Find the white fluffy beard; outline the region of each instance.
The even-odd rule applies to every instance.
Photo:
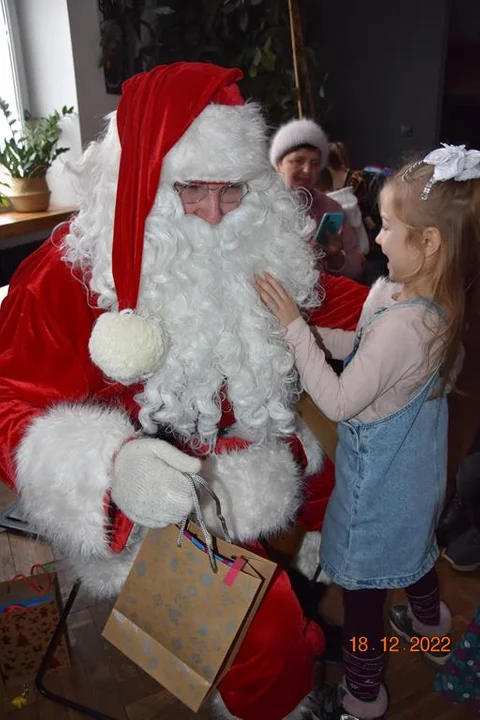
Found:
[[[225,215],[219,225],[213,226],[193,215],[185,215],[179,199],[170,187],[162,186],[146,226],[142,281],[139,302],[140,312],[160,314],[169,337],[170,347],[163,366],[147,381],[143,392],[137,399],[141,406],[140,421],[147,432],[154,432],[158,425],[165,426],[184,439],[213,447],[215,443],[221,414],[219,393],[225,383],[228,387],[228,397],[233,406],[237,423],[236,432],[253,441],[260,442],[273,435],[284,435],[294,432],[293,404],[298,390],[293,358],[274,317],[263,305],[253,286],[254,275],[268,270],[286,285],[301,305],[315,303],[314,288],[318,275],[314,267],[314,259],[303,238],[311,224],[297,213],[291,197],[274,177],[269,174],[250,183],[250,191],[238,209]]]
[[[155,433],[160,425],[186,441],[214,446],[221,414],[219,393],[226,384],[237,422],[236,432],[255,442],[294,432],[295,424],[292,408],[298,393],[297,377],[292,355],[274,318],[261,302],[253,286],[253,275],[268,270],[288,288],[299,305],[308,307],[319,303],[314,290],[318,277],[313,252],[304,240],[312,231],[312,222],[296,205],[292,195],[274,172],[267,171],[249,182],[249,191],[239,208],[225,215],[219,225],[212,226],[194,215],[185,215],[179,198],[169,183],[161,183],[155,202],[146,224],[140,294],[137,308],[140,313],[159,316],[169,337],[169,349],[163,365],[145,384],[143,393],[136,397],[140,407],[139,419],[146,432]],[[85,183],[80,212],[65,243],[65,260],[84,269],[87,282],[100,308],[115,309],[117,304],[111,268],[111,252],[116,171],[103,174],[93,198],[90,183]],[[83,178],[88,178],[89,165],[108,167],[98,155],[109,151],[111,127],[104,142],[93,145],[85,155],[80,174],[80,192]]]

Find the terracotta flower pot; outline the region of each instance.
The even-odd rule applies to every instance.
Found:
[[[15,211],[20,212],[38,212],[47,210],[50,199],[50,193],[45,176],[34,178],[8,178],[9,188],[5,190],[5,195],[7,195]]]

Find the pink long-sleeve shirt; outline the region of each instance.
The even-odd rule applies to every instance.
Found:
[[[318,344],[314,333],[318,333],[322,342],[334,359],[345,359],[353,349],[355,333],[324,328],[311,329],[301,316],[289,324],[286,331],[286,340],[292,346],[303,386],[318,407],[326,416],[335,421],[357,420],[361,422],[371,422],[387,416],[405,405],[411,398],[414,392],[426,382],[439,363],[442,345],[440,340],[436,340],[430,348],[430,341],[438,332],[440,319],[437,314],[422,305],[411,305],[383,314],[364,330],[358,351],[339,377],[326,362],[325,353]],[[377,309],[395,304],[396,300],[392,296],[399,287],[383,279],[373,288],[365,304],[359,326],[363,326]]]

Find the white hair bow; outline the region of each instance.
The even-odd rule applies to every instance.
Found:
[[[422,195],[422,199],[427,199],[431,189],[435,183],[449,180],[462,181],[478,178],[480,178],[480,151],[476,150],[466,150],[465,145],[458,146],[442,143],[442,147],[431,152],[424,158],[423,162],[433,166],[434,170],[432,176],[425,186]]]

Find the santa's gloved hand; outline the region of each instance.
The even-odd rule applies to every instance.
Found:
[[[185,454],[172,445],[162,440],[154,439],[136,439],[128,442],[120,449],[114,461],[114,475],[111,494],[112,500],[129,519],[147,527],[162,527],[179,522],[193,510],[192,486],[182,472],[198,473],[201,466],[201,460]]]

